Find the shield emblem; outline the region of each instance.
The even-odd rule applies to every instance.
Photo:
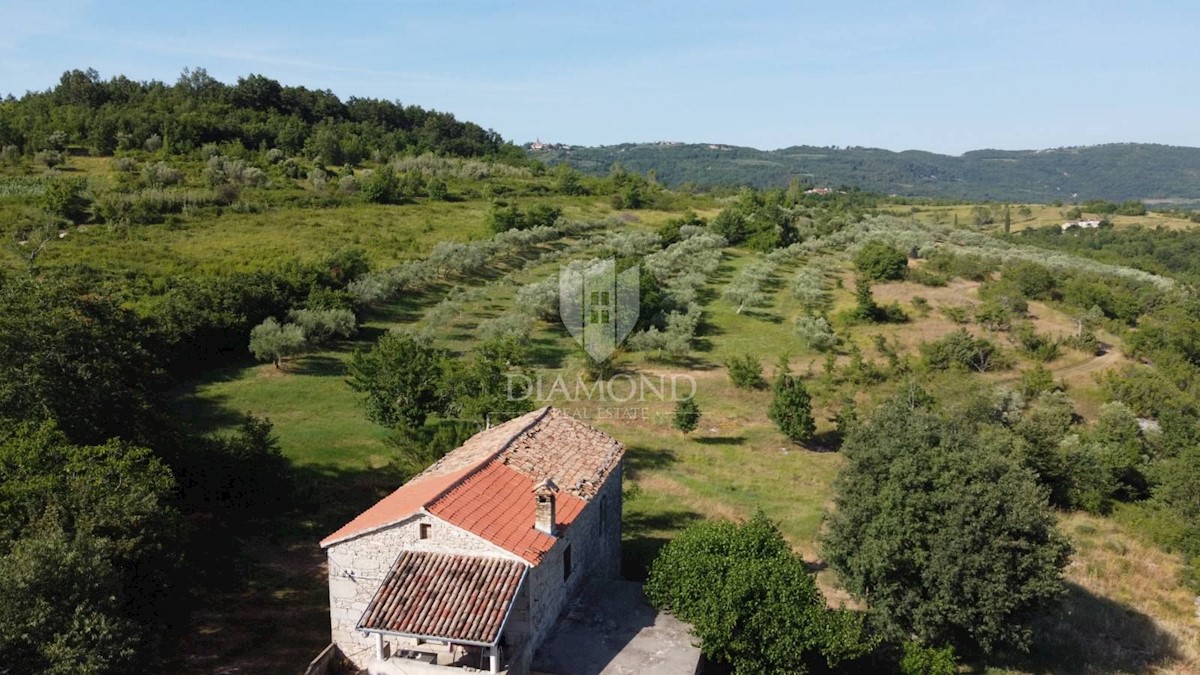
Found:
[[[559,310],[564,326],[594,361],[601,361],[609,357],[628,336],[637,322],[640,310],[640,268],[636,265],[617,273],[615,260],[611,258],[588,263],[570,265],[560,270],[559,287]]]

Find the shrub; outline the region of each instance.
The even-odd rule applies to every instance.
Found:
[[[33,160],[44,165],[48,168],[53,168],[65,163],[65,157],[61,152],[54,150],[45,150],[35,153]]]
[[[902,645],[903,653],[900,665],[900,670],[903,675],[956,675],[958,669],[953,647],[949,646],[941,648],[927,647],[907,639]]]
[[[777,426],[783,434],[795,443],[801,443],[812,438],[815,431],[815,421],[812,414],[811,400],[802,380],[782,370],[776,377],[773,387],[773,395],[768,410],[768,416]]]
[[[962,325],[968,323],[972,317],[971,312],[969,307],[964,305],[943,305],[939,307],[942,314],[953,323]]]
[[[137,162],[131,157],[114,157],[111,161],[111,165],[114,171],[125,173],[134,173],[137,169]]]
[[[1020,375],[1019,390],[1026,400],[1032,400],[1041,394],[1061,390],[1061,386],[1056,383],[1050,370],[1040,363],[1028,369],[1022,371]]]
[[[907,269],[907,257],[904,252],[878,240],[872,240],[863,245],[855,256],[854,261],[856,267],[861,274],[870,279],[879,281],[904,279]]]
[[[142,171],[142,181],[146,186],[154,188],[161,188],[181,183],[184,177],[181,171],[172,167],[165,162],[159,162],[155,164],[149,164],[144,167]]]
[[[926,266],[919,266],[913,268],[908,271],[908,276],[909,280],[922,285],[930,287],[945,287],[948,283],[947,275],[934,271]]]
[[[1007,331],[1012,327],[1013,315],[1009,309],[1001,304],[992,301],[988,301],[981,304],[975,311],[975,321],[986,330],[993,331]]]
[[[55,177],[47,179],[44,183],[44,189],[41,199],[41,207],[49,213],[74,223],[83,222],[87,217],[91,204],[91,200],[87,194],[87,180],[82,177]]]
[[[652,605],[690,623],[705,658],[729,665],[734,673],[804,673],[812,666],[833,666],[869,652],[874,645],[866,638],[862,617],[846,611],[829,609],[803,559],[794,554],[775,526],[759,511],[749,522],[738,524],[722,521],[705,521],[688,527],[666,545],[652,564],[644,592]]]
[[[1056,359],[1059,355],[1059,343],[1047,335],[1038,333],[1031,322],[1026,321],[1018,324],[1013,327],[1010,337],[1020,349],[1036,360],[1046,362]]]
[[[929,301],[924,296],[913,296],[911,302],[913,309],[922,315],[928,315],[931,308]]]
[[[153,153],[159,151],[163,145],[163,140],[161,136],[156,133],[151,135],[143,142],[143,148],[148,152]]]
[[[908,321],[908,317],[896,301],[885,306],[881,306],[875,303],[870,283],[865,277],[859,277],[856,281],[856,306],[844,316],[853,322],[890,323],[902,323]]]
[[[672,421],[673,427],[685,434],[689,433],[697,427],[701,412],[699,407],[693,396],[679,400],[676,404]]]
[[[265,153],[264,157],[267,162],[271,164],[277,164],[284,160],[285,154],[283,151],[277,148],[271,148]]]
[[[762,366],[758,359],[748,354],[730,356],[725,362],[730,380],[739,389],[754,389],[760,387],[762,383]]]
[[[9,166],[16,166],[20,165],[22,157],[20,149],[15,145],[4,145],[0,150],[0,163]]]
[[[986,372],[1005,369],[1011,366],[1011,361],[996,344],[984,338],[975,338],[965,329],[959,329],[936,341],[920,343],[919,348],[925,363],[929,368],[936,370],[959,369]]]

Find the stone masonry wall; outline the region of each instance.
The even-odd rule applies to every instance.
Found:
[[[516,671],[552,631],[556,620],[587,578],[619,578],[621,564],[622,467],[618,464],[594,497],[582,510],[538,565],[530,569],[506,625],[503,643],[510,660],[516,658]],[[427,514],[419,514],[392,526],[328,547],[331,632],[333,641],[351,661],[363,669],[374,657],[374,637],[355,631],[356,624],[402,550],[413,550],[497,556],[516,560],[520,558],[475,535]],[[567,580],[563,578],[564,552],[570,546],[573,570]],[[430,539],[419,539],[419,527],[423,522],[431,525]],[[397,638],[385,638],[393,650],[402,646]]]
[[[355,631],[357,623],[394,562],[403,550],[411,550],[498,556],[516,560],[520,559],[479,537],[427,514],[419,514],[395,525],[329,546],[327,550],[328,561],[331,631],[332,639],[349,659],[362,669],[373,658],[374,637]],[[419,538],[419,527],[423,522],[430,525],[430,538],[423,540]]]
[[[619,464],[595,496],[578,515],[536,568],[531,569],[527,584],[529,588],[528,624],[531,635],[531,647],[534,651],[552,631],[557,618],[577,592],[581,584],[588,578],[616,578],[620,576],[621,468]],[[564,552],[569,546],[571,550],[572,570],[568,578],[563,580]]]

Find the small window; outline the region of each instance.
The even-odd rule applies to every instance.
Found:
[[[431,528],[431,524],[427,523],[421,523],[419,526],[419,537],[422,541],[430,538]]]
[[[570,577],[572,567],[571,548],[569,545],[565,549],[563,555],[563,577],[564,581]]]

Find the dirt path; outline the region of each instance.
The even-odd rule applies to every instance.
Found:
[[[1092,373],[1113,368],[1127,359],[1117,350],[1110,348],[1104,354],[1084,362],[1053,371],[1055,375],[1061,379],[1077,379]]]

